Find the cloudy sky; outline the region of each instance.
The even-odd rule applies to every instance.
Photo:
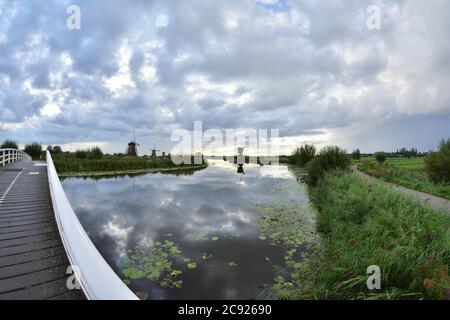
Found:
[[[435,147],[441,138],[450,136],[450,2],[446,0],[379,1],[375,0],[154,0],[88,0],[84,1],[0,0],[0,139],[13,138],[22,144],[34,140],[47,144],[57,144],[73,149],[83,146],[99,145],[109,152],[123,152],[134,131],[144,154],[155,144],[166,151],[174,144],[170,140],[173,130],[181,128],[192,129],[194,120],[202,120],[204,128],[236,128],[279,129],[282,139],[277,141],[285,152],[304,142],[314,143],[318,145],[337,144],[350,150],[357,147],[366,152],[413,146],[426,151]],[[367,8],[374,3],[382,9],[381,30],[367,29]],[[66,8],[72,4],[81,7],[81,30],[68,30]]]

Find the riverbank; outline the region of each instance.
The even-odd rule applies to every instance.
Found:
[[[106,155],[99,159],[81,159],[71,156],[54,156],[54,163],[59,176],[62,177],[81,177],[104,176],[118,175],[137,174],[142,174],[156,172],[176,171],[179,170],[201,169],[206,167],[208,164],[204,159],[202,164],[184,164],[178,165],[172,162],[171,157],[122,157]],[[191,163],[194,163],[193,158]]]
[[[171,172],[193,170],[199,170],[207,168],[209,166],[206,164],[202,165],[180,166],[166,168],[159,168],[143,169],[127,170],[107,171],[85,172],[68,172],[58,173],[59,178],[79,177],[99,177],[106,176],[129,175],[137,175],[149,173]]]
[[[313,203],[318,210],[317,228],[323,238],[316,252],[304,260],[297,274],[284,284],[275,288],[276,297],[282,299],[450,299],[449,267],[450,263],[450,217],[443,212],[437,212],[426,206],[420,204],[413,198],[380,184],[372,184],[351,173],[335,172],[326,175],[310,193]],[[368,278],[367,268],[374,265],[379,266],[381,271],[381,290],[369,290],[366,283]]]

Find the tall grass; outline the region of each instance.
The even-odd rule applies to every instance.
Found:
[[[176,166],[168,157],[151,159],[139,158],[129,158],[109,156],[105,156],[101,159],[80,159],[73,157],[69,157],[54,157],[54,163],[58,173],[78,173],[101,172],[120,172],[129,170],[150,169],[160,169],[176,167],[186,167],[187,165]]]
[[[311,192],[312,198],[319,211],[318,216],[318,227],[323,237],[318,256],[304,263],[301,273],[291,280],[291,285],[279,291],[278,297],[284,299],[421,299],[445,299],[450,289],[449,271],[450,257],[450,217],[443,213],[439,213],[421,205],[415,200],[384,186],[376,184],[372,185],[351,173],[333,172],[326,175]],[[382,289],[373,291],[367,289],[367,268],[372,265],[378,265],[381,269]]]

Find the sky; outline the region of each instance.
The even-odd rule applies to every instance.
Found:
[[[338,145],[350,151],[358,147],[362,152],[391,151],[404,147],[427,151],[436,147],[440,139],[450,137],[450,2],[446,0],[378,0],[213,0],[133,0],[69,0],[0,0],[0,140],[11,138],[23,145],[34,140],[46,145],[62,145],[67,151],[98,145],[108,152],[124,152],[134,132],[142,154],[148,153],[156,143],[157,149],[168,151],[175,145],[170,136],[177,129],[192,130],[195,121],[203,121],[203,129],[279,129],[280,138],[275,141],[283,154],[304,143],[312,143],[318,146]],[[80,7],[80,29],[67,29],[67,9],[72,4]],[[376,4],[381,10],[380,29],[367,28],[368,8]]]

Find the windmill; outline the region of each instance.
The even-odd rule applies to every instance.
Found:
[[[156,152],[158,152],[162,150],[157,150],[156,147],[156,143],[154,146],[154,149],[151,149],[152,152],[151,157],[155,158],[156,156],[157,158]]]
[[[137,148],[139,145],[136,141],[135,135],[133,132],[133,139],[132,141],[128,143],[128,147],[126,153],[127,156],[132,157],[136,157],[138,156],[138,152]]]

